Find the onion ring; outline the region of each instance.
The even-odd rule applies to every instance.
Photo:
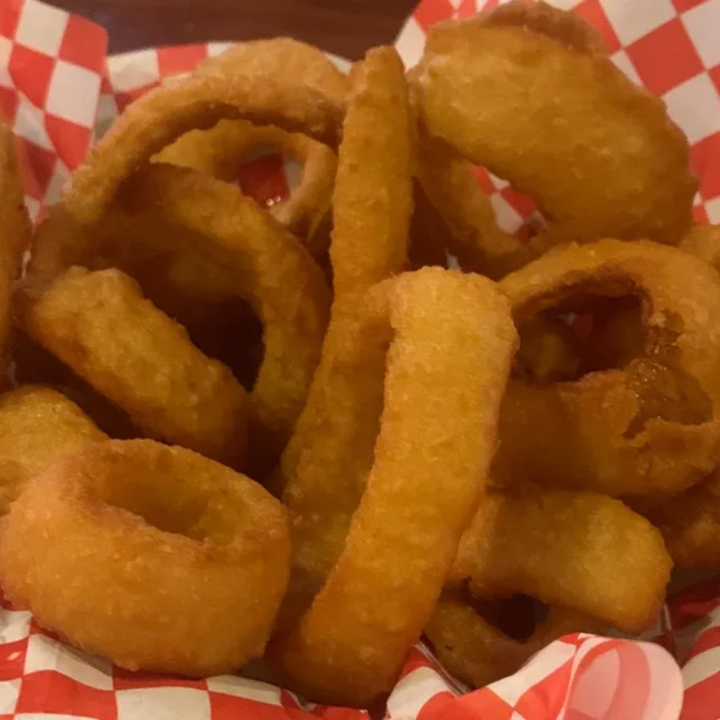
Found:
[[[190,167],[225,181],[236,181],[240,164],[259,148],[278,150],[285,156],[298,160],[303,166],[298,185],[287,200],[269,208],[270,212],[284,225],[300,238],[314,256],[319,257],[328,250],[329,234],[320,232],[331,208],[331,200],[337,168],[337,157],[330,148],[303,135],[288,133],[275,127],[259,127],[247,122],[225,120],[208,130],[194,130],[181,137],[154,157],[154,161]]]
[[[628,633],[640,633],[657,619],[663,603],[672,564],[659,531],[620,501],[594,493],[544,489],[524,489],[516,492],[494,491],[487,494],[461,541],[455,565],[450,576],[450,586],[469,580],[471,592],[481,598],[501,598],[520,593],[534,597],[552,606],[560,605],[603,620]]]
[[[201,677],[234,671],[263,652],[287,581],[289,546],[286,518],[282,507],[261,486],[223,466],[183,448],[173,448],[148,440],[102,442],[66,457],[28,485],[0,527],[0,565],[5,592],[13,602],[30,608],[41,626],[58,633],[73,646],[105,656],[123,668]]]
[[[72,264],[85,264],[95,253],[98,241],[93,229],[107,213],[122,182],[160,150],[190,130],[213,127],[220,119],[245,119],[258,124],[272,124],[289,131],[298,131],[336,148],[344,109],[343,103],[332,99],[316,88],[316,77],[312,65],[306,77],[304,69],[308,57],[315,59],[320,54],[317,49],[289,39],[277,39],[246,44],[244,53],[238,54],[229,71],[221,65],[202,73],[166,84],[149,92],[131,104],[94,148],[88,161],[74,173],[72,184],[58,204],[54,206],[37,234],[29,271],[34,276],[53,278]]]
[[[451,155],[438,142],[425,138],[419,144],[416,172],[419,181],[428,199],[442,217],[449,231],[447,237],[448,248],[464,270],[479,273],[496,280],[523,266],[540,254],[534,250],[532,244],[524,244],[512,235],[503,232],[497,225],[492,204],[480,187],[469,162]]]
[[[432,644],[435,654],[447,672],[472,687],[479,688],[515,673],[530,657],[561,636],[576,632],[591,632],[598,626],[597,621],[581,613],[557,607],[550,608],[546,619],[540,622],[530,638],[524,641],[513,639],[487,621],[468,603],[458,598],[444,597],[439,602],[424,632]]]
[[[4,515],[30,479],[41,473],[63,455],[91,443],[109,439],[80,408],[59,392],[46,387],[29,386],[5,394],[0,397],[0,515]]]
[[[122,272],[115,270],[91,272],[83,268],[71,268],[25,310],[23,319],[27,332],[99,391],[125,409],[137,425],[149,434],[189,447],[233,465],[240,465],[245,460],[247,427],[250,405],[248,395],[226,366],[205,356],[189,342],[186,331],[146,300],[136,282]]]
[[[534,384],[519,380],[510,381],[500,420],[501,443],[495,467],[496,478],[502,485],[525,481],[597,491],[617,497],[658,493],[677,493],[702,479],[713,469],[720,441],[720,277],[710,266],[680,250],[651,243],[607,240],[590,245],[569,246],[552,252],[501,280],[500,286],[510,299],[517,326],[542,312],[576,298],[639,296],[642,306],[644,355],[623,368],[599,371],[566,383]]]
[[[293,565],[300,576],[313,579],[294,582],[285,608],[304,608],[321,586],[342,547],[350,519],[362,496],[367,464],[375,438],[382,399],[381,368],[385,354],[374,355],[375,342],[367,350],[378,372],[361,374],[346,366],[346,335],[353,330],[346,316],[354,314],[360,295],[372,285],[403,271],[406,262],[412,187],[412,157],[411,118],[403,64],[393,48],[382,48],[372,51],[352,70],[352,87],[339,155],[339,171],[334,194],[334,229],[331,254],[336,290],[318,369],[312,383],[306,405],[270,484],[297,519],[296,527],[302,538],[293,544]],[[337,409],[353,399],[362,383],[362,416],[372,418],[367,422]],[[372,182],[356,170],[359,166],[373,168]],[[359,388],[351,387],[346,376],[352,375]],[[354,223],[358,213],[363,215],[362,222]],[[320,521],[321,516],[334,519],[329,522]]]
[[[710,477],[678,496],[669,499],[658,507],[649,511],[646,515],[662,534],[669,553],[678,569],[692,569],[711,568],[720,563],[720,471],[715,470]]]
[[[543,2],[527,3],[516,1],[469,19],[438,23],[431,28],[419,68],[414,72],[420,117],[427,132],[473,163],[486,168],[532,198],[550,222],[550,229],[559,228],[564,238],[584,242],[611,236],[623,240],[647,239],[677,245],[691,223],[693,199],[697,184],[690,170],[688,140],[672,121],[662,100],[636,85],[611,61],[599,35],[577,14],[555,8]]]
[[[204,248],[209,257],[235,272],[238,293],[250,303],[263,324],[265,353],[251,396],[254,409],[268,454],[274,464],[287,441],[303,408],[320,357],[330,304],[329,293],[322,271],[299,242],[252,200],[241,195],[232,186],[188,169],[158,164],[143,170],[124,191],[122,198],[130,206],[150,207],[165,219],[189,229],[204,232],[208,240]]]
[[[335,398],[349,420],[343,428],[336,419],[334,436],[324,436],[345,459],[344,473],[370,470],[358,509],[347,508],[353,519],[346,539],[336,516],[294,517],[294,538],[303,553],[303,529],[298,523],[330,525],[344,547],[313,603],[297,625],[271,645],[270,658],[280,666],[282,679],[305,696],[321,702],[367,706],[392,687],[407,653],[428,620],[457,551],[457,543],[484,488],[494,448],[497,416],[516,338],[505,301],[485,278],[437,268],[427,268],[386,281],[370,290],[333,370],[345,374],[345,394]],[[384,402],[373,459],[372,441],[366,444],[367,425],[375,431],[379,421],[367,416],[376,412],[377,387],[382,385],[385,350]],[[365,457],[355,457],[358,445],[364,445]],[[326,487],[335,485],[335,476],[325,476]]]

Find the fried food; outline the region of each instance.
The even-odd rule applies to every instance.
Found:
[[[289,541],[285,514],[279,503],[253,481],[191,451],[146,440],[101,442],[62,459],[28,485],[0,527],[0,567],[5,591],[15,604],[30,608],[41,626],[56,632],[75,647],[105,656],[123,668],[201,677],[234,671],[263,652],[288,578]]]
[[[543,2],[525,3],[518,0],[469,19],[439,23],[431,27],[421,64],[415,73],[420,118],[430,136],[446,144],[460,155],[511,183],[517,190],[532,197],[557,233],[555,240],[593,241],[607,236],[623,240],[646,239],[677,245],[690,225],[696,182],[690,171],[688,140],[670,119],[663,101],[638,86],[611,62],[599,35],[576,14],[555,8]]]
[[[707,479],[678,496],[668,499],[658,507],[648,511],[647,516],[653,524],[657,526],[662,534],[669,553],[678,569],[689,569],[712,568],[720,563],[720,470],[715,470]]]
[[[130,175],[164,147],[191,130],[214,127],[220,119],[244,119],[259,124],[275,125],[289,131],[302,133],[337,148],[344,109],[343,103],[318,90],[316,64],[306,64],[307,57],[316,58],[320,51],[295,41],[280,38],[245,44],[227,60],[181,81],[166,84],[149,92],[131,104],[96,145],[88,161],[75,172],[72,183],[52,210],[36,236],[33,255],[29,268],[31,275],[37,278],[52,278],[71,265],[85,263],[96,254],[98,238],[94,230],[108,211],[121,185]]]
[[[7,513],[11,503],[16,499],[28,481],[49,467],[65,454],[78,450],[90,443],[109,439],[77,405],[60,393],[52,389],[38,386],[32,386],[6,393],[0,397],[0,516]]]
[[[66,398],[76,404],[84,414],[88,416],[102,432],[115,439],[125,439],[141,437],[142,433],[133,423],[128,414],[120,407],[102,395],[55,356],[29,337],[23,330],[16,328],[12,345],[12,383],[20,388],[30,385],[42,385],[60,393]]]
[[[410,111],[403,65],[394,49],[383,48],[370,52],[365,60],[354,68],[348,109],[339,156],[339,172],[334,194],[334,229],[331,252],[335,291],[329,327],[323,343],[321,359],[304,409],[270,484],[297,519],[294,524],[293,567],[298,580],[293,583],[284,609],[293,617],[302,611],[320,588],[342,548],[349,521],[362,495],[382,402],[382,371],[384,355],[373,341],[363,356],[376,372],[347,367],[347,336],[355,331],[347,318],[356,312],[360,296],[372,285],[403,271],[406,262],[412,187],[412,140],[410,134]],[[362,417],[344,410],[362,399]],[[366,165],[372,169],[371,178],[356,171]],[[364,217],[362,223],[354,223],[360,212]]]
[[[333,372],[344,374],[345,394],[336,398],[345,408],[347,428],[336,427],[337,434],[326,439],[345,455],[344,472],[361,467],[369,473],[359,506],[348,510],[352,516],[347,539],[335,516],[296,516],[293,541],[306,553],[298,523],[331,523],[341,545],[339,555],[318,595],[297,626],[277,641],[270,653],[292,688],[320,701],[366,706],[391,689],[407,653],[428,620],[457,551],[457,543],[483,490],[494,448],[497,415],[516,340],[506,303],[487,279],[437,268],[427,268],[386,281],[371,289],[358,314],[356,326],[346,337],[344,358],[337,358]],[[369,387],[374,397],[381,390],[383,410],[377,420],[377,396],[368,401],[366,376],[378,376]],[[377,440],[363,448],[369,428],[378,429]],[[335,476],[327,476],[326,486],[335,485]],[[361,448],[367,452],[361,459],[354,453]],[[366,478],[354,477],[354,482],[363,485]]]
[[[548,254],[502,280],[499,287],[510,299],[516,324],[520,327],[539,313],[594,296],[639,297],[642,307],[643,355],[622,368],[613,368],[585,375],[572,382],[539,384],[519,379],[510,381],[500,417],[501,442],[495,465],[495,475],[500,484],[528,482],[602,492],[616,497],[681,492],[706,476],[714,467],[720,440],[720,351],[720,277],[709,265],[677,249],[646,242],[604,241],[589,245],[571,245]]]
[[[694,225],[682,240],[679,246],[681,249],[702,259],[720,271],[720,225]]]
[[[250,402],[247,393],[224,365],[205,356],[190,343],[185,330],[162,313],[143,297],[139,287],[131,278],[117,270],[91,272],[81,268],[71,268],[26,309],[23,322],[29,334],[99,391],[125,409],[137,425],[150,435],[191,448],[235,466],[241,465],[245,459]]]
[[[443,218],[429,201],[420,184],[416,181],[413,186],[413,209],[409,231],[408,256],[407,264],[409,269],[414,270],[424,267],[433,266],[447,268],[448,264],[447,244],[446,240],[449,231]]]
[[[351,89],[339,153],[339,162],[333,201],[333,216],[334,226],[330,251],[333,271],[333,287],[336,299],[361,294],[370,286],[402,269],[406,258],[409,221],[412,210],[410,113],[407,86],[405,81],[402,62],[394,49],[384,47],[371,50],[364,61],[354,67],[351,73]]]
[[[513,674],[533,655],[561,636],[577,632],[589,632],[598,629],[598,622],[587,615],[563,608],[555,607],[549,609],[547,617],[538,623],[529,638],[519,640],[511,637],[485,619],[470,603],[451,595],[440,599],[425,630],[425,634],[432,644],[436,656],[448,672],[471,687],[480,688]]]
[[[496,280],[526,264],[539,255],[531,246],[504,232],[497,225],[493,209],[489,199],[479,186],[470,163],[452,155],[439,143],[421,135],[417,156],[417,177],[429,201],[443,219],[448,231],[446,240],[448,248],[463,269],[470,272],[477,272]]]
[[[267,461],[262,462],[262,470],[252,469],[254,478],[271,469],[287,441],[304,406],[309,388],[319,361],[329,313],[330,298],[323,272],[302,245],[253,201],[239,194],[229,185],[187,169],[155,164],[138,175],[123,197],[131,206],[149,207],[166,219],[189,229],[205,233],[208,239],[204,251],[220,265],[232,269],[237,283],[236,292],[249,302],[264,326],[263,339],[265,353],[251,394],[253,410]]]
[[[2,371],[6,370],[7,343],[11,333],[12,321],[11,301],[14,283],[20,274],[23,255],[30,247],[32,228],[25,204],[22,182],[15,147],[15,137],[11,129],[4,123],[0,121],[0,358],[2,362]]]
[[[259,151],[276,150],[285,157],[294,159],[303,165],[298,184],[286,201],[271,206],[269,210],[278,220],[300,238],[314,257],[321,257],[328,249],[329,235],[323,231],[325,221],[331,209],[331,201],[337,167],[337,156],[329,147],[300,134],[288,133],[275,127],[259,127],[244,121],[221,121],[210,130],[193,130],[180,138],[155,156],[153,160],[196,169],[218,179],[230,182],[237,181],[239,167]]]
[[[480,598],[501,598],[520,593],[534,597],[552,606],[562,606],[601,619],[625,632],[639,633],[656,621],[663,603],[672,564],[659,531],[620,501],[594,493],[526,487],[518,491],[491,491],[481,500],[479,508],[462,539],[450,578],[450,585],[469,581],[470,592]]]

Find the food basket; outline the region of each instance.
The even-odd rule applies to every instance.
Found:
[[[720,578],[710,576],[687,584],[670,595],[661,625],[644,639],[604,638],[581,634],[567,636],[545,648],[516,674],[477,691],[467,692],[446,675],[423,646],[413,650],[383,713],[311,705],[283,689],[234,675],[190,680],[132,674],[69,647],[36,626],[30,614],[0,600],[0,718],[96,718],[100,720],[300,719],[357,720],[374,717],[402,720],[454,718],[469,720],[596,720],[605,719],[672,720],[709,720],[720,717]],[[33,220],[39,220],[92,143],[129,102],[169,77],[191,71],[198,62],[227,48],[221,43],[144,50],[108,57],[106,31],[89,21],[34,0],[0,0],[0,39],[3,56],[0,80],[0,113],[12,123],[20,149],[27,203]],[[663,98],[671,116],[690,138],[692,164],[701,181],[694,209],[696,222],[720,222],[720,0],[555,0],[554,4],[575,11],[600,30],[616,64],[633,79]],[[466,17],[499,4],[494,0],[422,0],[399,34],[396,46],[408,67],[419,60],[428,26],[448,17]],[[244,167],[240,181],[245,191],[263,203],[286,197],[293,177],[276,157],[264,157]],[[480,170],[477,179],[491,198],[500,226],[514,233],[533,213],[532,205],[506,183]]]

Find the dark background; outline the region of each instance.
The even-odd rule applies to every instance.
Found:
[[[393,41],[406,17],[416,4],[416,0],[52,0],[55,4],[88,18],[106,27],[110,34],[110,52],[114,53],[150,46],[210,41],[241,40],[279,35],[288,35],[315,44],[324,50],[355,60],[372,46]]]

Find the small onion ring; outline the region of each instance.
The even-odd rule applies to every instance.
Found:
[[[540,313],[579,299],[585,301],[600,297],[639,296],[642,305],[643,355],[622,368],[597,371],[572,382],[539,384],[516,380],[510,381],[500,420],[500,445],[494,474],[501,485],[527,481],[597,491],[617,497],[658,493],[678,493],[702,479],[713,469],[720,441],[720,277],[709,265],[676,248],[645,242],[602,241],[584,246],[572,245],[557,249],[501,280],[500,287],[510,299],[518,327]]]
[[[344,508],[352,518],[346,539],[343,533],[349,521],[332,504],[333,516],[321,513],[323,487],[315,488],[317,516],[293,516],[294,579],[307,582],[302,573],[318,573],[319,567],[299,565],[313,560],[314,547],[304,548],[304,538],[322,524],[339,548],[339,555],[308,611],[269,650],[270,659],[279,667],[281,680],[316,702],[367,706],[391,689],[409,649],[417,641],[434,607],[456,553],[458,540],[486,484],[488,467],[495,448],[496,420],[516,340],[506,304],[491,282],[479,276],[435,268],[425,268],[373,286],[359,309],[355,327],[348,332],[331,371],[345,374],[344,394],[335,397],[344,419],[325,435],[329,456],[346,459],[341,472],[363,473],[350,479],[367,485],[357,508]],[[384,402],[376,441],[376,388],[384,379]],[[337,477],[326,474],[323,485],[332,487]],[[302,509],[296,496],[292,512]],[[365,452],[361,458],[354,455],[359,446]]]
[[[101,442],[63,459],[28,485],[0,526],[0,569],[4,590],[13,603],[29,607],[39,623],[80,649],[105,656],[123,668],[200,677],[234,671],[263,653],[287,582],[289,545],[286,517],[282,506],[255,482],[191,451],[146,440]]]
[[[520,641],[510,637],[487,621],[468,603],[454,597],[443,597],[438,603],[430,621],[425,629],[425,634],[432,644],[434,652],[444,669],[456,678],[472,687],[481,688],[504,677],[514,674],[530,657],[561,636],[577,632],[592,632],[600,626],[596,620],[581,613],[557,607],[550,607],[547,618],[539,623],[529,639]]]

